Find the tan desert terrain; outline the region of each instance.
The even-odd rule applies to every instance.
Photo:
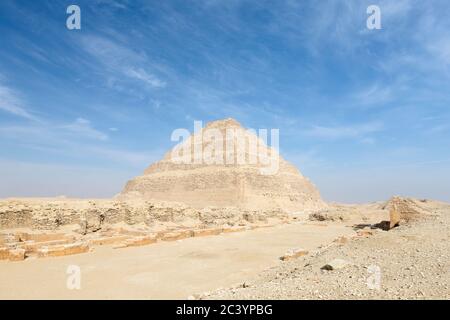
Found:
[[[450,299],[450,205],[433,202],[429,208],[433,210],[433,214],[407,225],[402,225],[389,231],[374,229],[372,234],[365,237],[357,237],[343,244],[333,244],[313,254],[280,264],[247,281],[246,288],[238,287],[217,291],[201,298],[218,299],[446,299]],[[347,262],[348,266],[333,271],[321,269],[335,259],[341,259]],[[377,268],[379,272],[379,287],[368,286]]]
[[[269,174],[261,173],[261,163],[231,164],[189,164],[172,161],[173,152],[168,152],[162,160],[151,165],[142,175],[129,181],[121,193],[111,199],[21,198],[0,200],[0,299],[254,299],[449,299],[449,233],[450,205],[432,200],[394,197],[385,202],[354,205],[326,203],[315,186],[294,167],[265,145],[233,119],[212,122],[181,145],[188,149],[193,146],[209,146],[202,139],[210,128],[225,140],[218,140],[225,148],[230,142],[237,143],[236,136],[229,136],[227,130],[242,130],[246,146],[257,140],[259,152],[275,155],[278,171]],[[79,272],[77,287],[70,286],[74,266]],[[238,157],[233,150],[214,154],[217,160],[230,155]],[[253,151],[244,149],[242,159],[252,159]],[[188,151],[189,156],[196,157],[195,152]]]
[[[420,205],[424,215],[388,231],[381,229],[378,223],[390,218],[390,202],[365,205],[332,205],[324,211],[307,215],[298,215],[272,224],[250,223],[241,231],[202,236],[193,236],[173,241],[159,239],[154,243],[122,248],[116,244],[92,245],[89,252],[55,257],[39,257],[32,253],[23,261],[0,261],[0,299],[188,299],[219,299],[292,299],[391,298],[398,299],[449,298],[449,219],[450,205],[431,201],[424,202],[397,198],[403,203]],[[69,265],[78,265],[81,271],[81,290],[69,290],[66,285],[68,276],[66,272]],[[368,269],[372,265],[379,266],[381,273],[381,290],[374,290],[367,287]],[[343,259],[350,264],[344,268],[337,270],[321,270],[323,266],[334,259]],[[285,261],[279,259],[287,253],[300,248],[305,251],[305,255]],[[24,233],[24,228],[3,230],[1,234]],[[88,239],[105,238],[88,234],[80,237]],[[48,231],[27,234],[62,234]],[[134,226],[134,230],[142,230],[141,226]]]

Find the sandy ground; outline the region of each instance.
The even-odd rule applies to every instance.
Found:
[[[243,282],[267,268],[281,264],[279,257],[292,248],[301,248],[312,250],[322,245],[329,243],[338,236],[353,234],[352,228],[339,223],[322,226],[318,224],[297,222],[295,223],[237,233],[197,238],[190,238],[173,242],[163,242],[142,247],[115,249],[111,247],[96,247],[95,252],[58,258],[30,259],[20,262],[0,262],[0,299],[185,299],[192,294],[215,290],[221,287],[229,287]],[[68,290],[66,284],[68,276],[66,272],[69,265],[78,265],[81,269],[81,290]]]

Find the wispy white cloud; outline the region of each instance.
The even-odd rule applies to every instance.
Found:
[[[83,38],[81,42],[85,51],[98,60],[103,67],[99,73],[103,73],[108,82],[115,88],[123,92],[123,88],[120,84],[124,77],[140,82],[147,86],[155,88],[164,88],[167,84],[153,73],[145,70],[152,69],[151,62],[145,53],[139,53],[131,49],[117,41],[103,37],[90,35]]]
[[[382,86],[378,84],[371,85],[372,86],[365,88],[360,91],[355,93],[353,96],[358,106],[367,106],[379,104],[383,104],[389,101],[393,98],[393,93],[390,87],[386,86]]]
[[[120,1],[112,0],[95,0],[96,3],[100,5],[104,5],[115,8],[116,9],[127,9],[129,4],[128,1],[124,0]]]
[[[137,53],[131,49],[112,40],[98,35],[86,35],[81,40],[81,44],[84,50],[89,53],[101,63],[108,68],[115,70],[120,70],[124,65],[128,65],[131,61],[135,63],[145,61],[145,55]]]
[[[17,116],[31,120],[36,120],[38,119],[34,116],[26,109],[25,104],[17,92],[10,88],[0,83],[0,110],[4,111]]]
[[[89,120],[82,118],[78,118],[73,122],[71,123],[66,125],[62,125],[61,128],[69,131],[83,137],[86,137],[98,140],[102,140],[103,141],[108,140],[108,135],[92,127],[91,123]]]
[[[131,78],[133,78],[144,82],[152,87],[161,88],[165,87],[166,83],[158,78],[152,74],[147,73],[144,69],[138,69],[130,68],[125,70],[125,74]]]

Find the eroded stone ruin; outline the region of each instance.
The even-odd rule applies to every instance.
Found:
[[[0,200],[0,260],[7,259],[14,261],[21,260],[31,256],[42,257],[52,257],[86,252],[95,245],[115,245],[120,248],[150,244],[160,240],[171,241],[185,238],[219,234],[219,233],[243,231],[251,228],[268,226],[288,221],[287,212],[271,210],[261,211],[244,210],[232,207],[195,209],[180,203],[130,200],[126,202],[114,200],[48,200],[29,199],[25,200]]]
[[[390,218],[389,225],[388,229],[391,229],[403,223],[406,223],[417,220],[421,217],[430,213],[429,211],[419,204],[417,200],[413,199],[403,198],[396,196],[390,199],[384,206],[385,209],[389,210],[390,214]]]

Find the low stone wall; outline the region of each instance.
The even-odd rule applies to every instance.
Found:
[[[0,260],[19,261],[21,261],[25,259],[25,254],[26,250],[21,248],[9,248],[4,247],[0,248]]]
[[[89,251],[89,245],[85,243],[72,243],[74,244],[61,245],[49,246],[45,246],[40,248],[37,253],[39,258],[40,257],[54,257],[70,255],[76,254],[85,253]]]
[[[215,236],[225,233],[238,232],[260,228],[270,227],[276,224],[265,223],[263,224],[255,224],[243,226],[231,226],[227,225],[218,227],[199,227],[183,229],[177,229],[181,227],[170,227],[163,231],[153,233],[149,227],[146,231],[142,230],[142,226],[138,226],[138,230],[128,230],[121,227],[117,228],[107,227],[103,230],[85,235],[72,233],[66,234],[62,233],[40,232],[26,233],[21,231],[5,233],[0,233],[0,238],[3,242],[0,245],[0,260],[20,261],[32,256],[41,258],[50,257],[56,257],[84,253],[94,250],[93,247],[104,245],[112,245],[116,248],[124,248],[150,245],[162,241],[176,241],[194,237]],[[289,222],[280,218],[279,223]]]
[[[223,232],[223,229],[221,228],[210,228],[208,229],[204,229],[196,230],[192,231],[194,237],[209,236],[213,235],[217,235]]]

